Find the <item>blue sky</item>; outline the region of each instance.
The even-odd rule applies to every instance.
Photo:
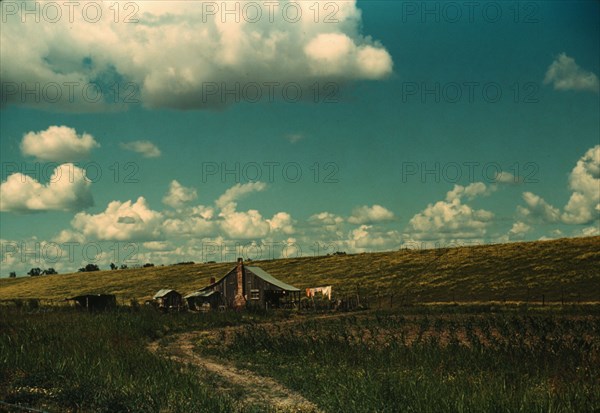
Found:
[[[33,266],[54,267],[65,273],[92,261],[103,267],[114,261],[124,262],[123,249],[135,252],[127,263],[231,260],[237,254],[260,258],[339,251],[356,252],[519,241],[599,234],[600,203],[599,2],[481,2],[471,10],[466,2],[321,2],[316,10],[304,2],[301,19],[292,22],[298,3],[281,1],[269,22],[269,9],[261,2],[231,2],[233,14],[220,14],[219,2],[141,2],[132,10],[104,9],[98,22],[76,9],[71,23],[65,8],[59,18],[54,10],[30,3],[31,14],[23,15],[21,1],[2,3],[2,108],[0,112],[2,277],[15,270],[21,275]],[[104,93],[96,103],[82,97],[82,90],[90,84]],[[72,101],[65,83],[74,85]],[[125,21],[130,11],[138,23]],[[216,245],[230,253],[213,253]],[[262,18],[251,21],[257,8]],[[264,99],[253,101],[258,89]]]

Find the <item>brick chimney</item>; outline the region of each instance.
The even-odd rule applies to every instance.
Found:
[[[237,283],[236,294],[234,300],[234,305],[236,309],[241,309],[246,305],[246,301],[244,297],[243,291],[244,283],[243,285],[244,280],[243,279],[244,273],[243,258],[238,258],[236,271]]]
[[[216,281],[215,277],[210,277],[210,285],[214,284]]]

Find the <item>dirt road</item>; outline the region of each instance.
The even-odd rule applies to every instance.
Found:
[[[165,345],[160,341],[155,341],[148,346],[150,351],[184,364],[195,366],[218,376],[231,386],[241,390],[244,396],[240,403],[240,407],[254,405],[265,405],[277,412],[299,412],[316,413],[321,411],[317,406],[303,397],[298,393],[287,388],[273,379],[256,374],[248,370],[239,369],[227,362],[204,356],[194,351],[194,344],[203,336],[215,334],[215,330],[211,331],[200,331],[183,333],[175,335]]]

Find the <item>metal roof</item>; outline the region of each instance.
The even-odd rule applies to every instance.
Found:
[[[212,295],[217,293],[217,291],[196,291],[185,296],[186,299],[194,297],[209,297]]]
[[[161,298],[164,297],[170,293],[173,292],[177,293],[175,290],[171,289],[160,289],[153,297],[153,299]]]
[[[257,276],[265,281],[282,289],[288,291],[300,291],[300,289],[296,288],[277,279],[260,268],[251,266],[246,266],[245,268],[253,273]]]

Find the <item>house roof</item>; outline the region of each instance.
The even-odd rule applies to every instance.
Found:
[[[250,271],[263,280],[280,288],[287,291],[300,291],[300,289],[296,288],[277,279],[259,267],[247,266],[246,269]]]
[[[164,297],[172,292],[174,292],[178,294],[177,291],[170,289],[160,289],[153,297],[153,299],[161,298]]]
[[[214,294],[218,294],[217,293],[216,291],[196,291],[185,296],[186,299],[194,297],[209,297]]]

